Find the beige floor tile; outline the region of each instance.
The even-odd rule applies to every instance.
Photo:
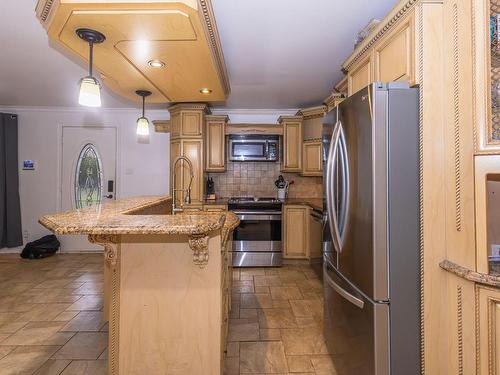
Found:
[[[16,346],[12,346],[0,345],[0,359],[4,358],[7,355],[11,352],[16,348]]]
[[[43,366],[38,369],[33,375],[60,375],[63,370],[69,365],[71,361],[69,360],[58,360],[50,359],[44,363]]]
[[[334,364],[330,356],[328,355],[325,355],[321,356],[315,356],[311,358],[311,361],[313,365],[315,371],[317,375],[333,375],[337,374]]]
[[[277,341],[281,340],[281,333],[279,329],[274,329],[262,328],[264,329],[260,329],[259,336],[260,334],[260,340],[263,341]]]
[[[259,322],[260,328],[293,328],[297,327],[295,317],[290,309],[274,308],[268,309],[259,309]]]
[[[282,339],[285,349],[286,355],[301,355],[324,354],[328,354],[328,352],[321,329],[317,328],[300,328],[296,329],[282,329],[281,332]]]
[[[102,295],[85,295],[80,299],[70,306],[66,309],[70,311],[75,310],[101,310],[103,306],[103,299]]]
[[[270,289],[272,298],[276,300],[280,300],[301,299],[303,298],[299,288],[294,286],[271,286]]]
[[[69,303],[50,303],[48,304],[36,304],[34,308],[22,314],[15,320],[19,322],[44,321],[51,321],[62,312],[66,310],[70,305]]]
[[[249,280],[237,280],[239,281],[234,281],[232,287],[232,292],[235,293],[254,293],[254,285],[253,281]]]
[[[257,275],[258,276],[254,276],[254,280],[255,286],[281,286],[282,282],[279,276],[277,275],[267,275],[263,276]]]
[[[54,321],[67,322],[71,320],[77,315],[81,312],[79,311],[64,311],[61,313],[52,320]]]
[[[31,375],[47,360],[61,347],[57,346],[19,346],[3,358],[0,361],[0,375]]]
[[[282,342],[276,341],[271,341],[269,342],[244,342],[240,343],[240,374],[280,373],[286,373],[288,370]]]
[[[80,359],[85,360],[97,359],[107,346],[107,340],[108,336],[106,333],[96,332],[79,332],[68,341],[53,357],[56,359],[71,359],[76,360]]]
[[[89,281],[84,283],[78,288],[72,291],[72,293],[77,294],[85,295],[102,294],[104,289],[104,283],[102,282],[93,282]]]
[[[230,322],[228,333],[228,341],[255,341],[259,340],[259,323],[254,323],[232,324]]]
[[[107,375],[107,361],[103,360],[91,361],[77,360],[71,362],[61,374],[62,375]]]
[[[4,323],[0,323],[0,334],[11,334],[16,332],[27,324],[27,322],[6,322]]]
[[[224,369],[223,374],[226,375],[238,375],[240,374],[239,367],[239,357],[233,357],[229,358],[226,358],[224,362]]]
[[[226,353],[227,351],[226,356],[229,357],[239,357],[239,342],[228,342],[227,344]]]
[[[108,360],[109,356],[109,352],[107,347],[101,354],[98,358],[99,360],[103,359]]]
[[[240,309],[240,318],[255,318],[258,316],[257,313],[257,309]]]
[[[270,294],[270,291],[268,286],[255,286],[255,293],[258,294]]]
[[[32,290],[37,293],[32,295],[28,298],[27,298],[26,302],[33,303],[73,303],[80,299],[82,295],[71,294],[71,291],[66,289],[55,289],[53,290],[42,290],[44,291],[36,290]]]
[[[30,322],[21,329],[3,341],[3,345],[64,345],[73,335],[73,333],[66,333],[58,332],[64,323],[58,322]]]
[[[241,294],[241,308],[273,308],[273,302],[269,294]]]
[[[61,331],[100,331],[105,323],[103,319],[103,311],[82,311],[77,315],[62,328]]]
[[[286,356],[289,370],[290,373],[314,373],[314,368],[312,364],[311,359],[309,356]]]
[[[11,335],[12,334],[4,333],[0,333],[0,345],[2,342],[3,341]]]

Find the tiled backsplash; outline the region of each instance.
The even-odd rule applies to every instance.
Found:
[[[222,173],[210,173],[209,177],[213,178],[215,186],[215,191],[218,197],[256,196],[259,197],[277,197],[277,191],[274,182],[281,173],[287,181],[294,181],[294,184],[290,186],[288,198],[322,198],[322,177],[303,177],[295,173],[284,173],[280,172],[281,163],[263,162],[227,162],[226,172]]]

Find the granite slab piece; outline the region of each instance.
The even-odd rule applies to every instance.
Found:
[[[81,209],[73,210],[55,214],[45,215],[39,219],[39,223],[56,234],[62,235],[73,234],[78,235],[101,234],[175,234],[200,235],[221,229],[225,238],[239,223],[239,219],[232,212],[192,212],[173,215],[169,213],[169,205],[172,199],[167,196],[141,196],[129,198]],[[161,214],[161,210],[166,211]]]
[[[456,264],[448,260],[444,260],[439,264],[441,268],[467,280],[490,286],[496,287],[500,287],[500,277],[498,276],[481,273],[477,272]]]

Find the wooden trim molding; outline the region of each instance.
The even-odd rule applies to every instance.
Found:
[[[88,236],[90,242],[104,246],[105,261],[110,270],[110,307],[108,319],[109,323],[109,336],[108,340],[109,348],[108,371],[110,375],[119,375],[119,321],[120,299],[120,252],[119,235],[112,235],[92,234]]]
[[[346,98],[345,97],[343,93],[335,93],[335,92],[330,94],[326,99],[325,97],[323,104],[326,105],[326,112],[330,111],[333,108]],[[347,76],[345,79],[347,83]]]
[[[295,114],[298,116],[302,116],[304,120],[311,119],[320,118],[324,117],[325,113],[327,112],[327,108],[328,108],[326,104],[321,104],[323,105],[318,106],[301,109]]]
[[[228,124],[226,128],[226,135],[235,134],[260,134],[279,135],[283,135],[283,128],[281,125],[273,124]]]
[[[53,7],[52,7],[55,0],[38,0],[36,7],[36,13],[39,18],[42,22],[44,25],[50,17]]]
[[[463,344],[463,307],[462,286],[458,285],[457,288],[457,338],[458,372],[459,375],[464,375]]]
[[[204,20],[203,25],[205,30],[215,63],[217,67],[217,72],[221,81],[226,96],[228,96],[230,92],[230,84],[224,57],[221,45],[215,17],[212,6],[211,0],[198,0],[199,10],[202,16],[200,19]]]
[[[168,133],[171,131],[170,126],[170,120],[154,120],[152,121],[154,126],[155,132],[162,133]]]
[[[229,116],[225,115],[206,115],[205,117],[206,121],[222,121],[227,123],[229,120]]]
[[[303,120],[303,116],[299,115],[292,116],[288,115],[283,115],[278,118],[278,123],[280,123],[280,124],[284,121],[301,121]]]
[[[206,114],[211,114],[211,113],[210,109],[206,103],[178,103],[168,107],[168,111],[172,114],[183,110],[200,110],[204,112]]]
[[[409,10],[413,8],[415,4],[425,2],[424,0],[409,0],[401,2],[395,6],[379,25],[375,29],[355,50],[351,56],[342,64],[342,69],[347,72],[356,62],[360,60],[369,49],[395,24],[402,18],[406,16]]]
[[[117,257],[117,245],[119,242],[119,235],[98,234],[94,235],[90,234],[88,237],[89,242],[96,244],[102,245],[104,247],[104,251],[105,261],[112,267],[116,267]]]

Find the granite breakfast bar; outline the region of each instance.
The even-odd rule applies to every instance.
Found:
[[[41,217],[39,222],[56,234],[88,235],[90,241],[104,246],[105,302],[105,314],[109,320],[109,374],[221,374],[230,302],[231,265],[230,240],[232,231],[240,222],[233,213],[225,211],[170,214],[171,197],[135,197],[97,206]]]

